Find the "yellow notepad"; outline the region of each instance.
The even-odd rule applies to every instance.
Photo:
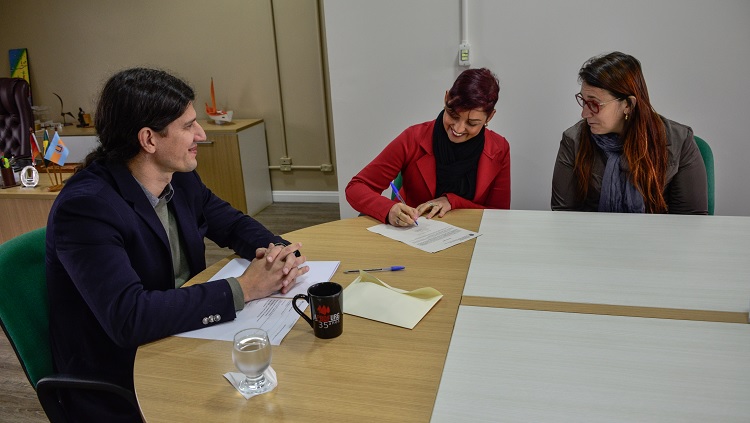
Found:
[[[443,296],[440,292],[430,287],[422,288],[409,292],[390,286],[366,272],[361,271],[359,276],[344,290],[344,312],[350,314],[406,328],[412,329]]]

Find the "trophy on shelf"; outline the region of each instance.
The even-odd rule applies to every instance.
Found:
[[[211,98],[211,107],[206,103],[206,111],[209,117],[209,118],[213,120],[215,124],[219,125],[231,122],[232,120],[233,110],[221,110],[217,109],[216,105],[215,94],[214,89],[213,78],[211,78],[211,86],[210,90]]]

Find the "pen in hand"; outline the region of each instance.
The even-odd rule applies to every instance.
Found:
[[[405,201],[404,201],[399,192],[399,191],[392,181],[390,183],[391,189],[392,187],[393,192],[397,198],[402,204],[406,205]],[[416,218],[414,219],[414,223],[417,227],[418,225]]]
[[[405,269],[405,266],[392,266],[388,267],[380,268],[365,269],[361,269],[363,271],[369,272],[382,271],[397,271]],[[357,270],[347,270],[342,273],[355,273],[360,272],[360,269],[356,269]]]

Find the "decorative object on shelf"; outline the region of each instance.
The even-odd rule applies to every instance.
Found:
[[[43,128],[47,122],[51,123],[52,121],[48,119],[49,106],[32,106],[33,117],[34,121],[34,130],[37,131]]]
[[[39,174],[37,170],[34,166],[27,166],[22,169],[20,176],[22,185],[27,188],[32,188],[37,186],[39,182]]]
[[[71,118],[75,119],[75,116],[70,112],[65,112],[62,98],[57,94],[53,92],[54,95],[59,99],[60,103],[60,107],[61,111],[60,115],[62,116],[63,122],[63,126],[73,125],[73,123],[67,123],[66,120],[66,116],[70,116]]]
[[[211,87],[210,89],[212,106],[206,105],[206,111],[210,119],[211,119],[217,124],[221,125],[232,121],[233,111],[231,110],[218,110],[216,106],[215,93],[214,89],[213,78],[211,78]]]
[[[80,128],[88,127],[91,126],[91,121],[90,114],[85,113],[82,109],[82,108],[79,107],[78,118],[78,122],[79,122],[76,126]]]

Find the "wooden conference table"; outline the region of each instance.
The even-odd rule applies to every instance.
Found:
[[[231,342],[171,337],[139,347],[135,364],[136,395],[147,422],[202,421],[230,422],[249,421],[407,422],[429,420],[435,399],[475,240],[469,241],[434,254],[430,254],[365,230],[378,222],[365,216],[314,226],[286,234],[285,239],[302,242],[304,255],[310,260],[341,260],[341,265],[331,280],[346,286],[356,278],[356,274],[343,274],[343,270],[405,264],[406,271],[378,273],[379,277],[390,285],[407,290],[431,286],[445,295],[413,330],[393,326],[345,314],[343,334],[337,338],[326,340],[316,338],[308,324],[301,318],[278,347],[273,348],[272,366],[277,373],[279,384],[272,392],[246,400],[221,375],[236,370],[231,359]],[[447,222],[471,230],[479,229],[481,211],[458,210],[445,217]],[[213,275],[223,265],[221,261],[201,275]]]
[[[285,238],[301,242],[310,260],[341,260],[341,267],[332,279],[346,287],[355,277],[341,273],[345,269],[396,264],[407,265],[406,271],[378,275],[389,284],[408,290],[430,285],[445,296],[412,331],[346,315],[344,335],[332,340],[318,340],[304,321],[300,320],[275,351],[272,364],[281,382],[273,393],[245,400],[221,375],[232,370],[231,343],[172,337],[140,347],[135,364],[136,393],[146,421],[292,421],[322,419],[330,421],[580,421],[583,416],[596,420],[649,421],[687,420],[673,409],[698,410],[696,421],[734,421],[728,417],[750,414],[750,393],[750,325],[694,321],[690,320],[747,321],[750,283],[741,283],[747,263],[733,264],[717,254],[748,257],[747,231],[750,219],[678,216],[643,216],[641,221],[624,215],[515,211],[484,211],[459,209],[445,216],[449,223],[475,231],[481,226],[482,237],[431,255],[365,230],[376,222],[363,216],[294,231]],[[703,286],[688,274],[699,268],[680,269],[673,260],[681,254],[718,260],[711,283]],[[648,259],[642,249],[660,252],[627,278],[612,277],[606,270],[621,255]],[[695,299],[725,289],[744,299],[735,303],[725,296],[695,305]],[[661,285],[666,279],[670,288],[637,295],[648,284]],[[635,293],[627,291],[627,280],[636,282],[645,277],[649,284],[633,283]],[[699,254],[691,253],[688,242],[705,246]],[[658,244],[660,238],[674,236],[674,243]],[[728,235],[725,246],[710,241]],[[574,256],[596,256],[594,264]],[[684,300],[670,302],[668,291]],[[687,277],[689,290],[677,282]],[[563,274],[544,274],[547,267]],[[680,235],[698,229],[698,236]],[[203,273],[212,275],[220,265]],[[651,319],[644,316],[686,320]]]

